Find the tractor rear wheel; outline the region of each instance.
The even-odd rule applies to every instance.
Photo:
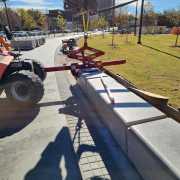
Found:
[[[27,71],[23,72],[19,72],[12,75],[8,78],[7,79],[5,88],[5,92],[8,99],[12,100],[14,103],[25,106],[33,105],[39,102],[42,98],[44,94],[44,88],[41,80],[38,76],[31,72]]]
[[[0,96],[2,94],[3,90],[3,88],[0,88]]]

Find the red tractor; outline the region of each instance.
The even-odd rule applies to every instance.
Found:
[[[43,84],[42,82],[46,77],[46,73],[42,65],[36,61],[27,59],[21,60],[13,57],[11,53],[9,54],[5,53],[0,53],[0,94],[4,91],[5,91],[7,98],[16,103],[24,105],[31,105],[36,103],[40,101],[43,96],[44,92]]]
[[[0,37],[0,94],[4,91],[5,91],[7,98],[16,103],[24,105],[31,105],[36,103],[40,101],[43,96],[44,92],[43,84],[42,81],[44,81],[46,77],[46,73],[44,68],[41,63],[38,62],[34,60],[28,59],[23,59],[19,58],[20,54],[16,54],[12,52],[11,51],[11,44],[6,41],[4,37]],[[6,36],[10,41],[13,37],[13,36],[8,27],[4,28],[6,35]]]
[[[72,47],[72,39],[69,40],[70,44],[66,43],[69,47],[69,51],[64,53],[69,57],[80,61],[80,63],[76,63],[69,66],[66,65],[54,67],[48,67],[44,68],[42,64],[34,60],[30,59],[23,59],[19,58],[20,54],[16,54],[6,49],[5,45],[1,43],[0,54],[0,94],[5,91],[7,98],[13,102],[19,105],[27,106],[28,105],[32,105],[38,103],[44,95],[44,91],[43,82],[46,78],[47,72],[53,72],[58,71],[71,70],[72,74],[77,78],[78,78],[82,70],[86,69],[90,69],[94,68],[103,69],[104,66],[108,66],[122,64],[126,62],[125,60],[114,61],[108,62],[95,61],[95,58],[104,55],[104,52],[88,46],[87,40],[87,36],[85,36],[84,46],[75,50],[71,49]]]

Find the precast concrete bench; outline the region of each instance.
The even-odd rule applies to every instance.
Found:
[[[141,175],[145,180],[180,180],[180,124],[173,120],[174,119],[166,118],[162,120],[149,122],[138,125],[131,126],[128,132],[128,154],[129,158],[133,163]]]
[[[77,80],[80,86],[94,106],[96,110],[102,118],[107,127],[109,128],[113,136],[124,151],[127,154],[127,134],[128,128],[136,124],[140,124],[165,118],[166,116],[165,114],[135,94],[130,91],[119,83],[114,79],[105,73],[96,70],[93,72],[87,73],[89,72],[82,73],[81,77]],[[107,93],[101,81],[102,76],[105,84],[110,90],[115,102],[111,103]]]
[[[83,72],[78,79],[78,83],[83,91],[92,103],[96,110],[102,118],[104,124],[108,127],[116,141],[124,151],[140,174],[145,180],[180,180],[180,124],[168,117],[162,112],[123,86],[114,79],[105,73],[104,73],[95,69],[90,72]],[[114,103],[112,103],[104,86],[101,79],[103,79],[104,84],[109,88],[114,99]]]
[[[41,37],[40,40],[40,45],[42,45],[46,43],[46,38],[45,37]]]
[[[12,47],[13,48],[16,50],[30,50],[36,48],[37,43],[35,39],[15,39],[17,40],[13,40],[11,41]]]
[[[37,37],[32,39],[35,39],[36,43],[36,47],[38,47],[44,44],[45,44],[45,38],[41,37]]]
[[[44,37],[32,37],[28,38],[16,38],[16,39],[11,41],[12,47],[16,50],[30,50],[40,46],[44,44],[45,44],[46,40]]]
[[[90,72],[84,72],[78,79],[78,83],[82,89],[94,106],[96,111],[97,111],[117,142],[127,155],[144,180],[180,180],[180,124],[168,117],[162,112],[135,94],[130,91],[108,75],[97,70],[94,70]],[[103,79],[104,84],[109,88],[114,99],[114,103],[112,103],[103,84],[101,79]]]

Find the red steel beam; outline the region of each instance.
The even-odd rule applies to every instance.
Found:
[[[87,64],[89,65],[88,68],[94,67],[101,68],[105,66],[109,66],[116,65],[125,64],[126,62],[126,60],[115,60],[117,61],[106,62],[96,61],[92,64]],[[55,72],[60,71],[71,70],[71,66],[65,65],[61,66],[49,67],[44,68],[45,72]],[[78,69],[82,69],[86,67],[85,66],[84,64],[75,64]]]

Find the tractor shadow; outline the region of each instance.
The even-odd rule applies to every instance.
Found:
[[[40,108],[38,107],[18,107],[18,106],[13,104],[6,99],[8,98],[0,98],[0,139],[5,137],[10,136],[22,130],[23,129],[33,121],[38,114],[40,110]]]

